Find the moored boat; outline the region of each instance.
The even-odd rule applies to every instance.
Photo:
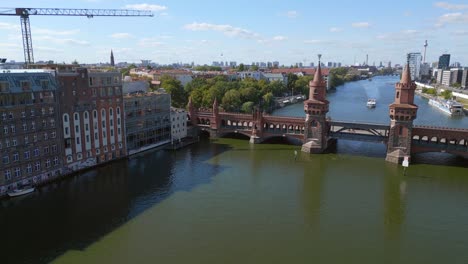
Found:
[[[35,188],[30,186],[31,187],[24,187],[15,189],[7,193],[9,197],[14,197],[24,195],[32,192],[36,189]]]
[[[445,100],[434,98],[436,99],[432,98],[429,101],[429,105],[435,106],[436,107],[443,112],[450,115],[455,116],[463,116],[465,115],[463,107],[463,105],[453,100]]]

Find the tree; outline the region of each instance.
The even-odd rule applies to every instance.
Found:
[[[241,102],[240,93],[236,90],[230,90],[225,93],[223,98],[222,101],[222,107],[227,111],[238,111],[241,104]]]
[[[274,101],[274,97],[272,93],[270,92],[268,93],[267,93],[262,97],[263,101],[263,110],[269,110],[271,106],[273,106]]]
[[[447,100],[452,98],[452,92],[449,90],[444,90],[440,95],[445,99]]]
[[[298,93],[306,95],[308,95],[309,91],[309,83],[313,78],[314,77],[310,75],[306,75],[304,76],[300,76],[295,82],[294,86],[295,86],[294,90]]]
[[[287,86],[286,88],[288,92],[290,91],[292,92],[295,87],[295,83],[298,79],[298,77],[297,75],[292,73],[288,73],[287,76]]]
[[[243,63],[240,63],[238,67],[238,71],[245,71],[245,67]]]
[[[204,94],[202,89],[194,89],[190,94],[191,99],[192,97],[192,103],[196,109],[202,106],[203,98]]]
[[[245,113],[252,113],[254,105],[254,102],[250,101],[248,101],[243,104],[242,103],[241,111]]]
[[[260,68],[256,65],[252,65],[250,68],[251,71],[258,71],[259,69]]]
[[[184,108],[186,106],[187,102],[187,97],[185,93],[184,89],[180,81],[171,76],[167,75],[163,75],[160,79],[161,83],[161,87],[165,89],[170,95],[171,93],[171,102],[172,106],[180,108]]]
[[[257,102],[258,100],[258,93],[256,89],[252,87],[245,87],[247,88],[242,88],[239,90],[241,97],[242,101],[246,102],[247,101]]]

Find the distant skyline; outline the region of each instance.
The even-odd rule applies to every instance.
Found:
[[[435,62],[443,52],[451,54],[451,62],[458,62],[468,67],[468,3],[419,0],[409,1],[398,0],[390,1],[319,1],[248,1],[242,0],[223,2],[211,0],[186,1],[176,0],[147,1],[129,0],[120,1],[108,0],[76,0],[68,1],[46,0],[40,2],[29,0],[19,0],[2,5],[3,7],[140,9],[152,10],[155,17],[96,17],[89,19],[85,17],[45,16],[30,16],[35,61],[46,60],[70,63],[76,59],[80,63],[110,62],[110,50],[114,52],[115,62],[139,62],[144,58],[163,65],[175,62],[206,64],[211,65],[212,61],[235,61],[242,63],[277,61],[287,66],[300,62],[307,65],[318,60],[316,54],[321,53],[323,62],[332,61],[345,64],[362,63],[369,54],[369,64],[392,61],[392,65],[404,63],[407,52],[423,52],[424,40],[428,41],[426,62]],[[18,16],[0,16],[0,33],[2,37],[0,44],[0,57],[18,61],[24,61],[20,22]]]

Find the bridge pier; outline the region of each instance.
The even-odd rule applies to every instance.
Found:
[[[260,137],[252,135],[251,137],[250,135],[250,140],[248,141],[252,144],[259,144],[264,140]]]

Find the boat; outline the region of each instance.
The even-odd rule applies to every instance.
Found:
[[[374,99],[370,98],[372,99],[368,99],[367,103],[367,107],[371,108],[375,108],[376,106],[376,99]]]
[[[429,101],[429,105],[435,106],[436,107],[443,112],[452,116],[463,116],[465,115],[463,107],[463,105],[453,100],[444,100],[435,98],[431,98]]]
[[[24,195],[33,192],[35,189],[35,187],[29,186],[23,186],[25,187],[18,188],[11,191],[7,193],[9,197],[14,197]]]

